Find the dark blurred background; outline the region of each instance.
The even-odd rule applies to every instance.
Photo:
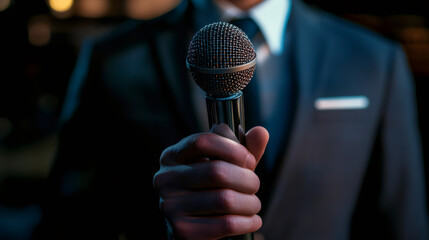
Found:
[[[56,133],[58,121],[68,82],[75,63],[82,40],[86,37],[98,35],[112,28],[130,18],[149,19],[162,13],[162,7],[175,0],[0,0],[0,239],[29,239],[33,228],[42,217],[38,204],[41,200],[46,178],[54,158],[57,140]],[[429,18],[427,14],[429,7],[429,1],[416,0],[383,2],[350,0],[341,2],[336,0],[304,0],[309,4],[360,24],[402,44],[407,54],[409,62],[415,78],[419,111],[419,120],[424,149],[426,175],[429,175],[429,130],[427,126],[429,115],[424,113],[425,103],[429,102],[429,62]]]

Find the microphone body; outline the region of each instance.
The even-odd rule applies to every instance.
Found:
[[[208,114],[209,126],[210,128],[214,125],[223,123],[229,126],[232,131],[235,135],[241,144],[245,144],[245,121],[244,112],[243,95],[241,91],[231,96],[221,98],[217,98],[206,96],[207,114]]]
[[[245,33],[237,27],[228,23],[220,22],[207,25],[194,35],[189,48],[186,64],[194,80],[206,93],[206,101],[210,129],[215,124],[227,124],[241,144],[245,144],[245,126],[243,95],[241,90],[247,86],[253,75],[256,63],[256,54],[252,44]],[[222,239],[224,240],[253,240],[253,233],[249,233],[243,235],[233,236]]]
[[[210,129],[213,125],[222,123],[228,125],[241,144],[245,145],[245,124],[244,107],[244,103],[242,91],[239,91],[235,94],[227,97],[223,97],[217,98],[206,95],[206,102],[209,125]],[[253,233],[246,234],[224,238],[221,240],[253,240]]]

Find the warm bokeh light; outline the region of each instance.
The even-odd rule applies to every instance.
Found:
[[[4,139],[4,138],[8,137],[11,132],[13,127],[12,122],[8,119],[4,117],[0,117],[0,140]]]
[[[65,12],[69,11],[72,7],[74,3],[74,1],[72,0],[49,0],[48,2],[51,9],[57,12]]]
[[[402,42],[407,43],[413,43],[428,44],[429,42],[429,29],[428,29],[424,27],[409,27],[402,29],[400,32],[400,38]]]
[[[50,42],[51,36],[51,28],[50,24],[48,20],[43,18],[33,17],[35,18],[31,19],[28,25],[28,40],[32,45],[37,46],[42,46],[46,45]]]
[[[84,0],[82,1],[78,1],[77,4],[77,12],[80,16],[84,17],[93,18],[97,18],[105,16],[109,10],[110,6],[110,1],[106,0]]]
[[[171,10],[180,3],[181,0],[125,0],[125,9],[126,15],[132,18],[139,19],[149,19],[157,17]]]
[[[11,4],[11,0],[0,0],[0,12],[6,10]]]

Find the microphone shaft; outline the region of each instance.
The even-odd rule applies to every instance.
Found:
[[[206,102],[208,115],[209,125],[210,129],[214,125],[223,123],[229,126],[241,144],[245,144],[245,127],[244,108],[242,92],[241,91],[231,96],[221,98],[217,98],[206,96]]]
[[[214,98],[206,95],[206,101],[209,123],[210,128],[214,125],[223,123],[228,125],[235,135],[241,144],[245,145],[245,127],[244,108],[243,95],[241,91],[231,96],[223,98]],[[242,235],[228,237],[221,240],[253,240],[253,233],[250,233]]]

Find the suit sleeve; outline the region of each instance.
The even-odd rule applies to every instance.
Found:
[[[70,83],[61,118],[62,124],[59,134],[59,144],[55,161],[48,180],[48,192],[43,209],[43,218],[39,229],[40,239],[80,239],[84,236],[89,239],[116,239],[124,237],[131,239],[144,239],[144,236],[153,236],[157,239],[165,239],[164,221],[158,209],[158,196],[152,186],[152,177],[157,167],[158,149],[149,149],[150,137],[143,132],[140,127],[133,124],[125,116],[116,98],[109,91],[102,73],[109,72],[102,63],[106,56],[104,48],[100,49],[100,43],[89,41],[83,46]],[[152,224],[147,224],[148,219]]]
[[[90,228],[91,222],[95,223],[93,229],[98,227],[97,215],[100,211],[94,207],[93,198],[91,191],[94,181],[94,167],[96,162],[105,155],[100,149],[104,144],[100,129],[101,124],[97,124],[102,115],[97,107],[100,98],[99,94],[89,87],[97,79],[93,75],[94,70],[93,61],[93,41],[86,41],[82,46],[75,68],[68,85],[66,97],[63,106],[60,121],[59,137],[56,157],[47,182],[47,194],[43,203],[43,217],[35,238],[48,239],[67,239],[78,238],[87,230],[90,237],[94,235]]]
[[[428,239],[428,219],[426,206],[424,172],[420,139],[418,125],[415,94],[412,76],[409,70],[405,55],[401,48],[397,47],[394,54],[386,97],[385,108],[385,113],[382,122],[383,166],[381,201],[382,209],[390,220],[390,224],[395,235],[400,239]]]

